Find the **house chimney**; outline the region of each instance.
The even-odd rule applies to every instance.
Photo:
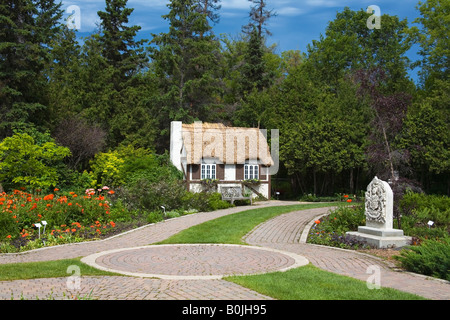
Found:
[[[182,122],[178,121],[173,121],[172,123],[171,121],[170,142],[170,159],[172,163],[178,170],[182,171],[181,159],[182,141]]]

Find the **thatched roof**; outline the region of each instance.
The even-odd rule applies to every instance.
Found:
[[[221,163],[228,164],[243,164],[247,160],[260,160],[261,164],[271,167],[274,163],[270,153],[267,141],[263,134],[259,129],[255,128],[227,127],[223,124],[203,123],[195,123],[193,124],[182,124],[182,133],[183,141],[186,151],[187,164],[200,164],[203,158],[217,158]]]

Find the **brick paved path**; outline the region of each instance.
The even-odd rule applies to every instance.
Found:
[[[381,271],[381,285],[415,293],[431,299],[450,299],[450,285],[446,282],[407,273],[393,271],[390,266],[380,259],[351,251],[305,244],[303,230],[312,220],[328,211],[325,207],[289,213],[275,218],[257,227],[244,238],[248,244],[295,253],[307,257],[311,263],[323,269],[357,278],[365,281],[371,275],[366,273],[369,266],[378,266]],[[0,299],[19,299],[22,295],[28,299],[52,297],[58,299],[74,295],[83,296],[91,294],[94,299],[130,299],[134,300],[153,299],[192,299],[205,300],[212,299],[235,300],[248,300],[271,299],[258,293],[223,280],[174,280],[121,277],[82,277],[79,288],[70,290],[71,278],[61,278],[9,281],[0,281]],[[107,240],[49,248],[22,254],[0,254],[0,263],[10,263],[64,259],[90,255],[94,253],[113,249],[137,247],[157,242],[194,225],[229,214],[249,209],[241,207],[213,212],[191,215],[144,227],[129,233]],[[297,204],[299,202],[289,203],[272,201],[258,205],[265,206]]]

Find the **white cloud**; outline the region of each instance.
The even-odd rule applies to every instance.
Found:
[[[296,16],[304,14],[306,12],[304,9],[293,7],[282,7],[284,8],[277,9],[275,10],[278,15],[281,16]]]

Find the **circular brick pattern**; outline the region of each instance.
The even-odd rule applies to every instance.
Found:
[[[250,274],[257,274],[278,271],[282,271],[308,264],[308,260],[302,256],[273,249],[248,246],[214,244],[202,244],[188,245],[164,245],[122,249],[113,250],[99,253],[83,258],[82,261],[96,268],[127,275],[142,277],[151,277],[163,279],[219,279],[224,276]]]

